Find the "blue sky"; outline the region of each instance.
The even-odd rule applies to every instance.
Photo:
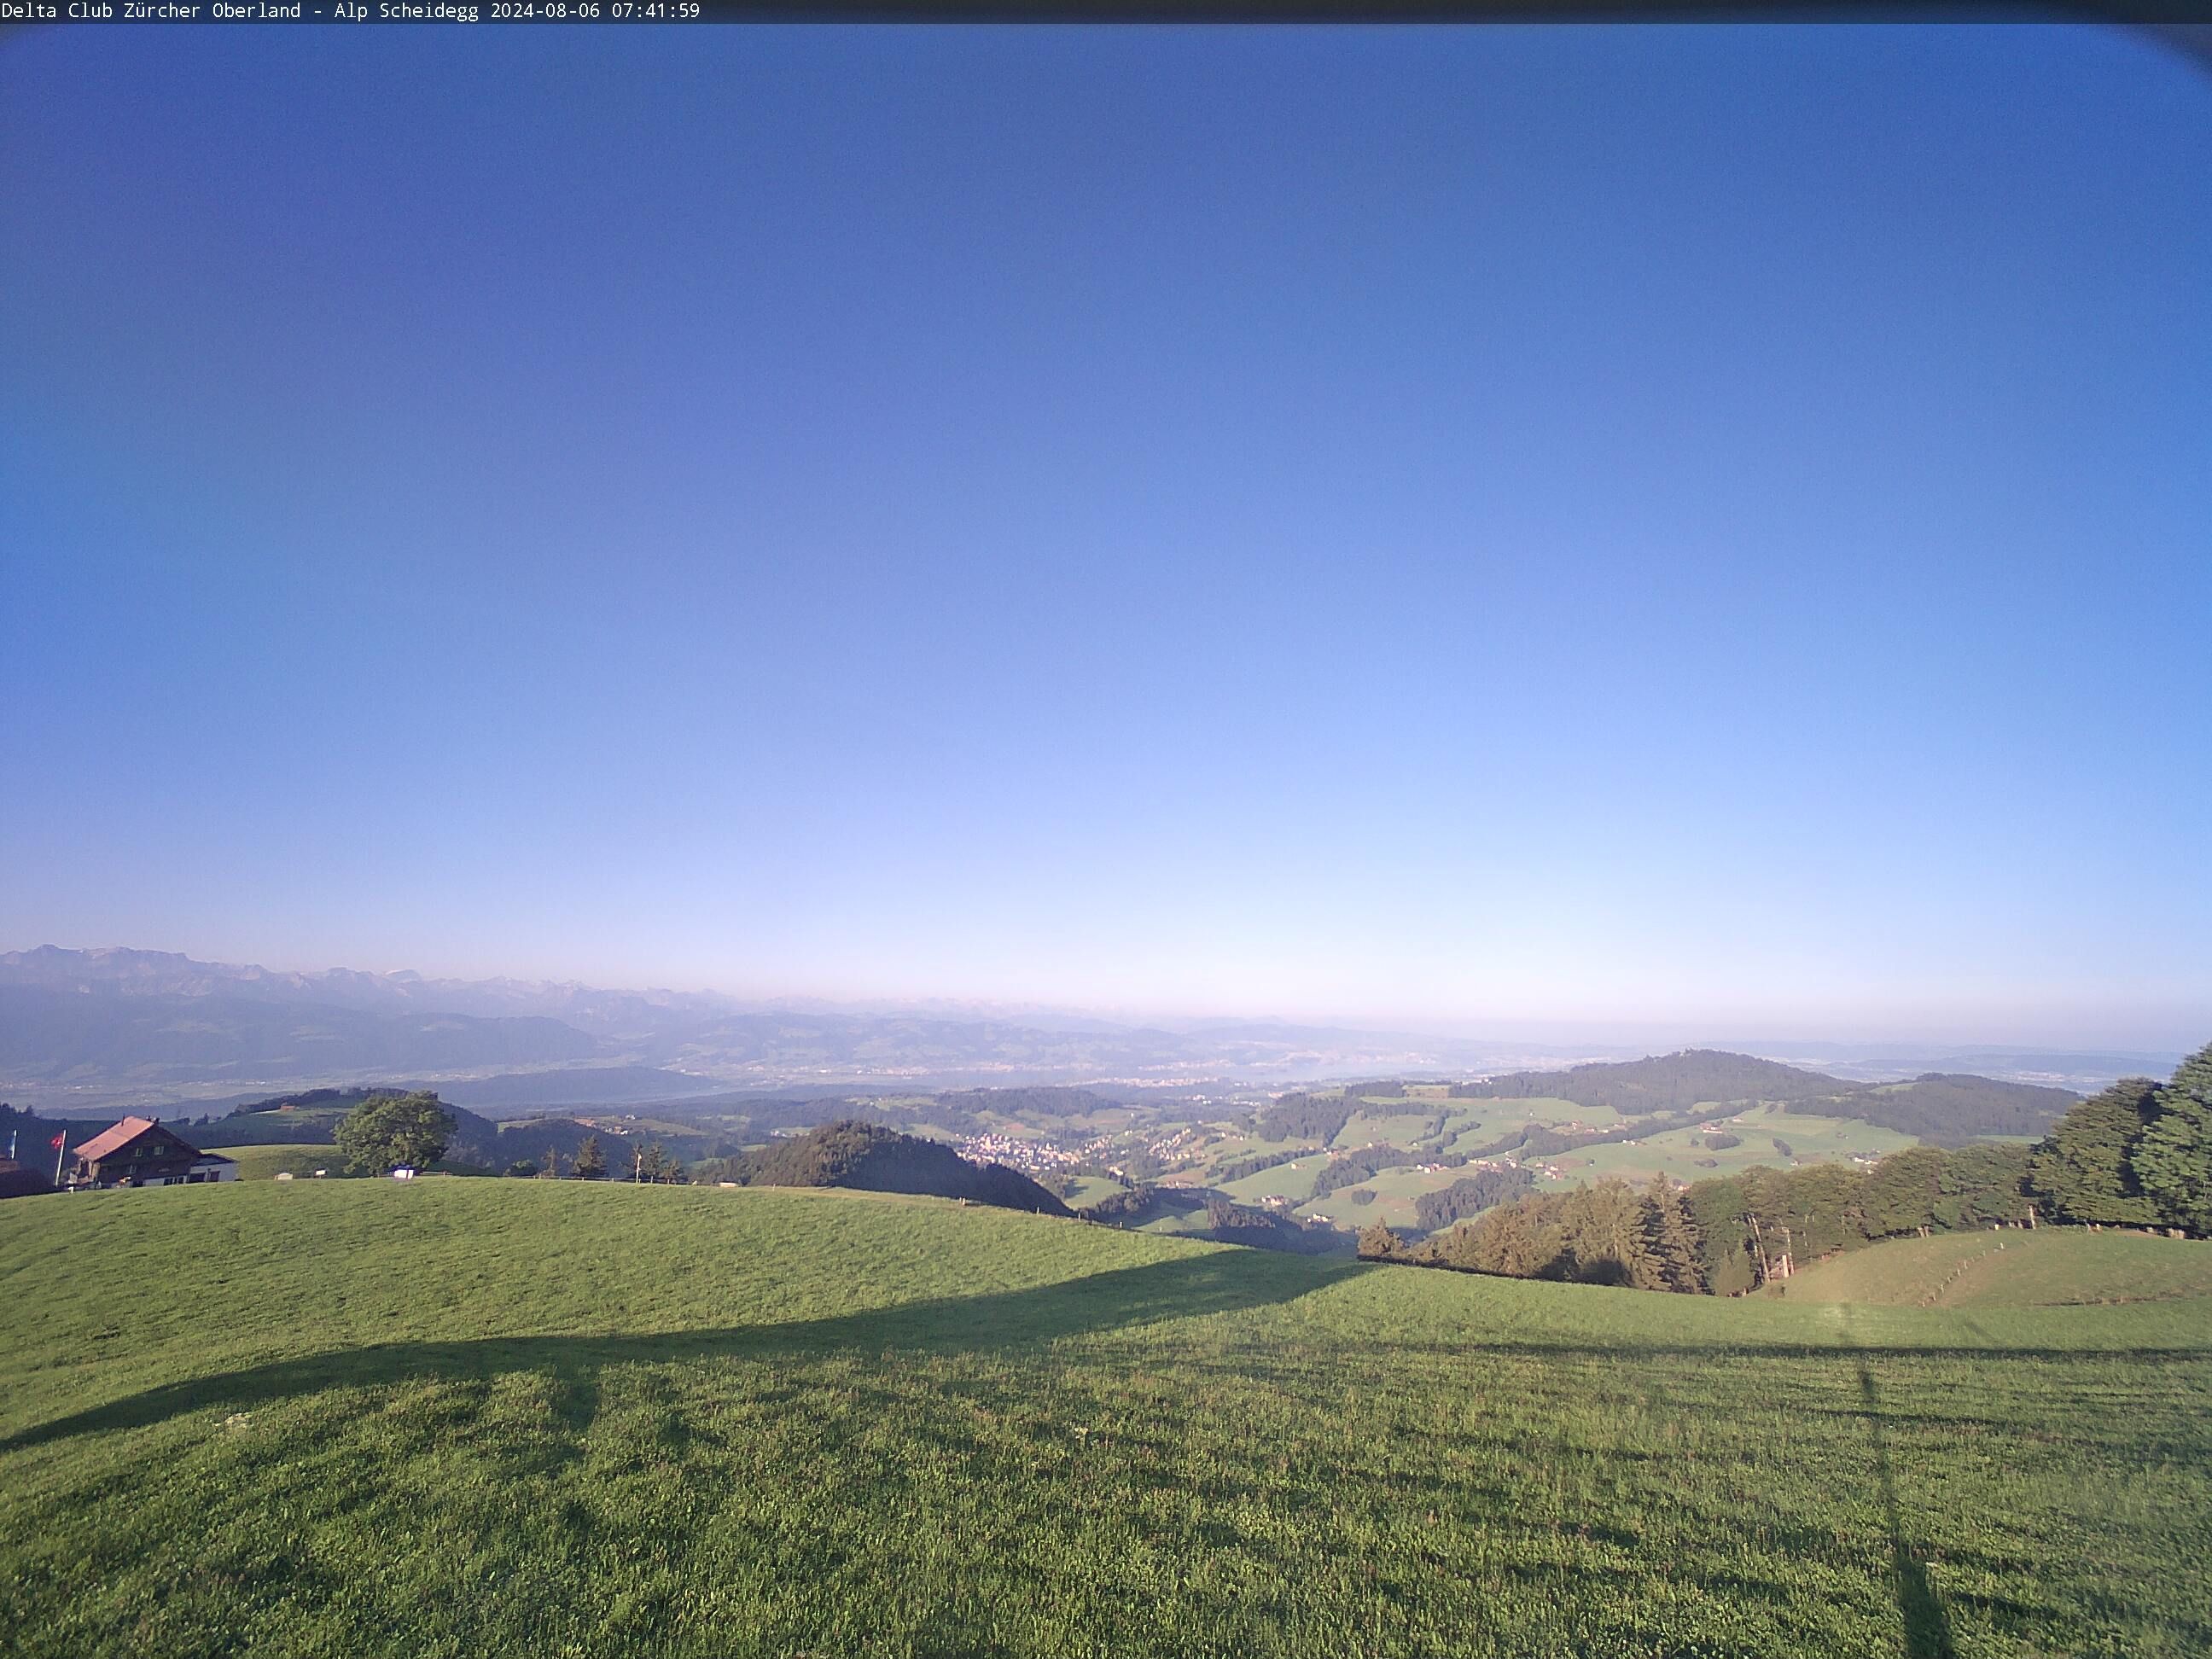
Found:
[[[769,30],[52,30],[0,43],[0,576],[8,945],[131,944],[228,959],[842,995],[975,996],[1145,1010],[1395,1017],[1500,1030],[1522,1024],[2195,1046],[2212,1023],[2212,78],[2140,37],[2089,29]]]

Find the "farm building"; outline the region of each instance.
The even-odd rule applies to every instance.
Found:
[[[155,1120],[130,1116],[76,1148],[67,1182],[72,1187],[160,1186],[236,1180],[238,1166],[228,1158],[199,1151]]]

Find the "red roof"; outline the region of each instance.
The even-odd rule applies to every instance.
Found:
[[[76,1149],[76,1155],[88,1161],[94,1161],[105,1158],[132,1142],[146,1133],[160,1127],[154,1120],[129,1115]]]

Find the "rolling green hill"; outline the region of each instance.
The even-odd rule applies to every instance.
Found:
[[[723,1177],[750,1186],[843,1188],[939,1196],[1063,1218],[1071,1213],[1060,1198],[1018,1171],[1000,1164],[974,1164],[947,1146],[863,1121],[842,1121],[724,1161]]]
[[[1787,1282],[1786,1299],[1799,1302],[2008,1308],[2212,1298],[2212,1242],[2069,1228],[2043,1228],[2033,1231],[1970,1232],[1890,1241],[1806,1268]]]
[[[1454,1099],[1493,1099],[1518,1095],[1559,1097],[1591,1109],[1604,1108],[1627,1116],[1688,1112],[1706,1105],[1784,1103],[1792,1111],[1867,1121],[1908,1137],[1953,1146],[1985,1136],[2028,1137],[2041,1134],[2079,1098],[2069,1091],[1967,1075],[1929,1073],[1906,1082],[1863,1085],[1751,1056],[1714,1050],[1689,1050],[1631,1061],[1589,1063],[1556,1072],[1520,1073],[1452,1086]]]
[[[237,1164],[239,1180],[273,1179],[280,1172],[298,1177],[312,1177],[318,1169],[325,1170],[331,1178],[344,1177],[348,1173],[343,1161],[332,1146],[261,1144],[223,1147],[220,1152]]]
[[[1453,1086],[1454,1098],[1556,1097],[1586,1105],[1608,1107],[1627,1116],[1686,1110],[1705,1103],[1817,1098],[1844,1092],[1852,1086],[1834,1078],[1776,1062],[1723,1051],[1694,1049],[1625,1062],[1591,1062],[1559,1071],[1516,1073]]]
[[[2172,1659],[2204,1650],[2212,1602],[2194,1565],[2212,1551],[2212,1304],[1952,1311],[1682,1297],[1376,1267],[1157,1237],[1046,1217],[875,1194],[438,1179],[291,1182],[24,1199],[0,1205],[0,1627],[22,1659],[200,1655],[1439,1655],[2106,1654]]]

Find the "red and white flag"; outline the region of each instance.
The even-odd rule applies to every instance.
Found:
[[[65,1132],[55,1134],[49,1143],[51,1147],[56,1150],[59,1150],[64,1146],[65,1139]]]

